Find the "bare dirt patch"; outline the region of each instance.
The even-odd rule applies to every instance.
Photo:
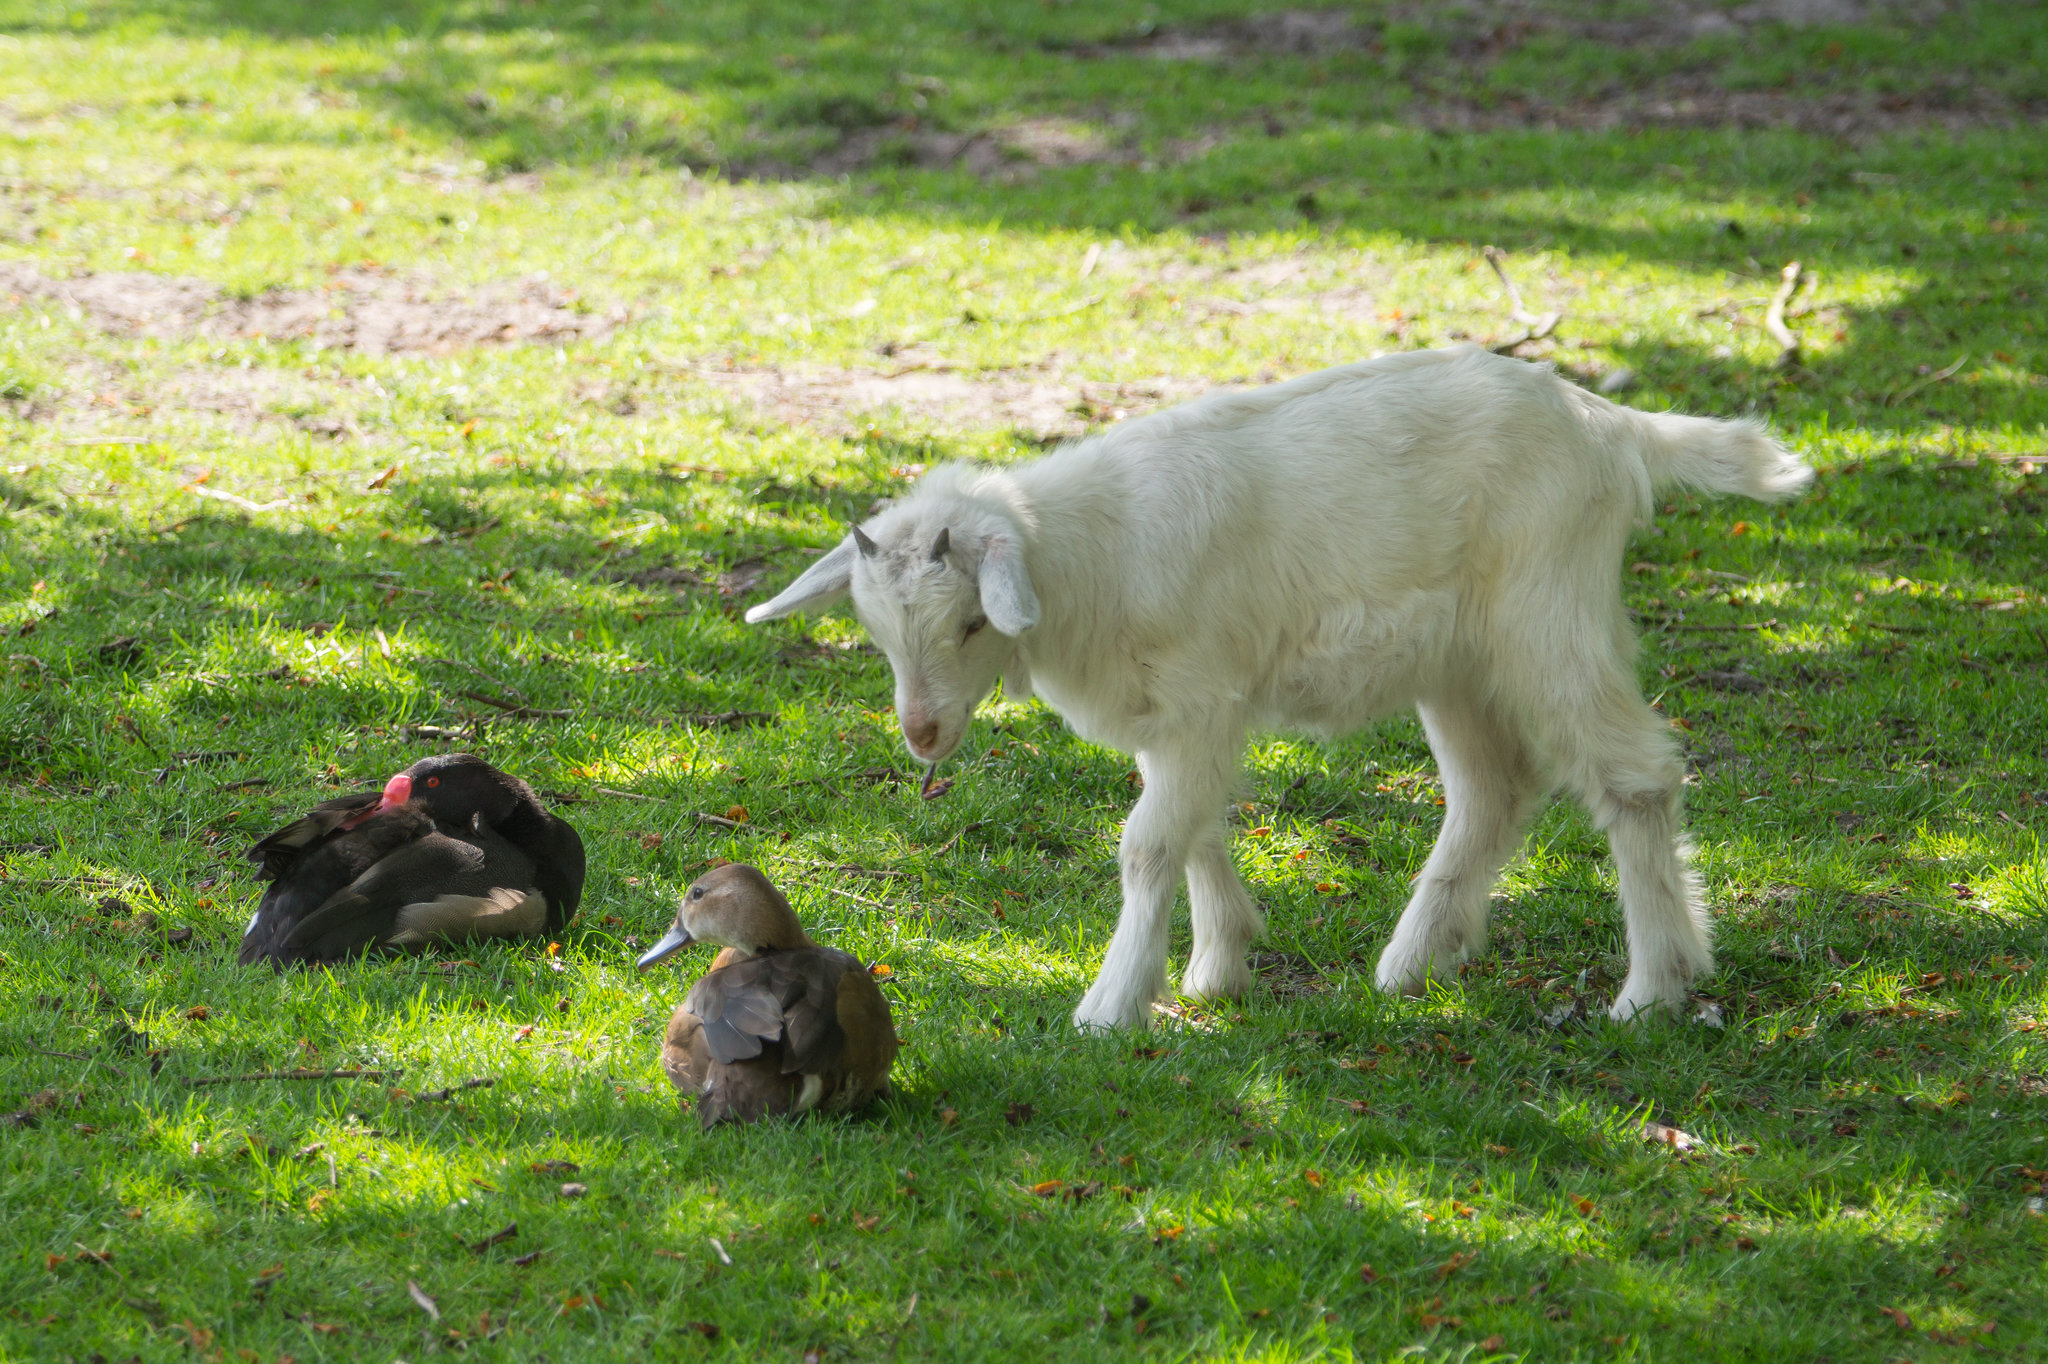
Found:
[[[1063,375],[1055,365],[1042,369],[963,373],[938,364],[922,364],[890,370],[851,370],[811,368],[727,370],[703,367],[692,371],[697,377],[745,401],[779,423],[800,423],[833,433],[857,430],[877,420],[908,422],[931,431],[1010,430],[1041,442],[1075,438],[1104,425],[1190,399],[1219,385],[1203,379],[1163,376],[1128,382],[1091,381]]]
[[[537,277],[514,280],[463,293],[442,292],[421,281],[368,270],[340,271],[318,289],[275,289],[249,299],[228,294],[210,281],[142,272],[108,272],[55,280],[22,263],[0,265],[0,298],[15,307],[32,300],[56,304],[71,316],[112,334],[175,338],[191,336],[311,341],[316,348],[388,353],[444,353],[481,345],[579,340],[605,334],[628,319],[623,307],[600,313],[582,310],[576,294]]]
[[[1954,8],[1943,0],[1763,0],[1733,8],[1708,0],[1683,0],[1652,6],[1568,4],[1558,0],[1474,0],[1459,6],[1406,6],[1374,21],[1340,10],[1281,10],[1190,26],[1165,26],[1119,41],[1066,48],[1076,58],[1140,55],[1163,61],[1229,63],[1271,56],[1315,57],[1347,52],[1386,55],[1393,24],[1430,31],[1444,56],[1478,71],[1539,35],[1556,35],[1623,48],[1670,48],[1725,35],[1749,35],[1773,27],[1847,26],[1887,20],[1922,27]],[[1410,76],[1415,98],[1396,116],[1402,121],[1438,130],[1518,129],[1595,131],[1656,127],[1777,128],[1854,139],[1928,127],[2009,126],[2048,119],[2048,104],[2013,99],[1970,83],[1965,75],[1915,91],[1885,93],[1818,86],[1772,90],[1729,90],[1698,70],[1652,76],[1646,81],[1580,98],[1508,97],[1486,102],[1445,97],[1426,81]]]
[[[847,132],[834,144],[801,164],[769,158],[731,166],[728,173],[742,179],[779,180],[848,174],[892,167],[932,170],[959,170],[1002,183],[1018,183],[1047,168],[1080,165],[1139,165],[1145,158],[1135,141],[1069,118],[1047,116],[1027,118],[991,128],[966,133],[902,125],[862,128]]]

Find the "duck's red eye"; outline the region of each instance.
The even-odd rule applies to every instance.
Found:
[[[440,778],[436,777],[430,777],[427,781],[427,786],[432,787],[438,787]]]

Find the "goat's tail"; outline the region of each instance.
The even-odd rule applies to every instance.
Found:
[[[1655,487],[1681,485],[1703,491],[1738,494],[1766,502],[1781,501],[1805,489],[1813,480],[1813,470],[1773,440],[1760,423],[1749,420],[1724,420],[1630,410],[1637,449]]]

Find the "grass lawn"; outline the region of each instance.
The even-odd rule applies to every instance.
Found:
[[[1260,12],[1222,0],[972,3],[75,3],[5,0],[0,16],[0,1360],[838,1359],[2029,1360],[2048,1356],[2048,857],[2048,538],[2048,11],[2035,4],[1492,4]],[[1226,383],[1257,383],[1396,348],[1518,338],[1485,245],[1556,331],[1517,349],[1642,407],[1759,415],[1821,471],[1814,493],[1785,509],[1674,499],[1629,551],[1644,684],[1681,732],[1722,967],[1699,988],[1721,1026],[1599,1022],[1624,965],[1604,841],[1565,803],[1541,816],[1499,890],[1493,951],[1424,1001],[1380,997],[1369,974],[1439,824],[1432,759],[1412,719],[1331,746],[1267,737],[1249,754],[1233,853],[1269,916],[1256,993],[1226,1009],[1172,1006],[1148,1036],[1078,1037],[1065,1020],[1110,937],[1131,762],[1072,738],[1042,705],[988,706],[939,800],[922,801],[894,728],[887,668],[844,614],[749,629],[738,615],[936,460],[1025,458],[1059,438]],[[257,889],[241,851],[298,810],[452,745],[477,750],[546,790],[590,846],[584,910],[559,941],[275,975],[232,965]],[[659,1028],[704,956],[640,978],[631,964],[710,858],[758,862],[820,935],[882,965],[904,1045],[895,1100],[855,1119],[700,1133],[657,1069]],[[1802,365],[1778,369],[1763,313],[1793,259]],[[202,1081],[298,1067],[379,1071],[371,1079]]]

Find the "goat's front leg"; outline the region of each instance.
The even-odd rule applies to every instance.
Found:
[[[1231,863],[1221,824],[1214,823],[1200,835],[1186,866],[1194,943],[1181,991],[1194,999],[1234,998],[1248,991],[1253,979],[1246,961],[1246,949],[1262,927],[1261,913]]]
[[[1208,750],[1150,750],[1137,755],[1145,789],[1126,823],[1121,844],[1122,912],[1098,977],[1073,1014],[1076,1025],[1087,1029],[1142,1028],[1149,1025],[1152,1004],[1165,993],[1170,914],[1184,864],[1205,827],[1214,821],[1235,769],[1236,749],[1219,746]]]

